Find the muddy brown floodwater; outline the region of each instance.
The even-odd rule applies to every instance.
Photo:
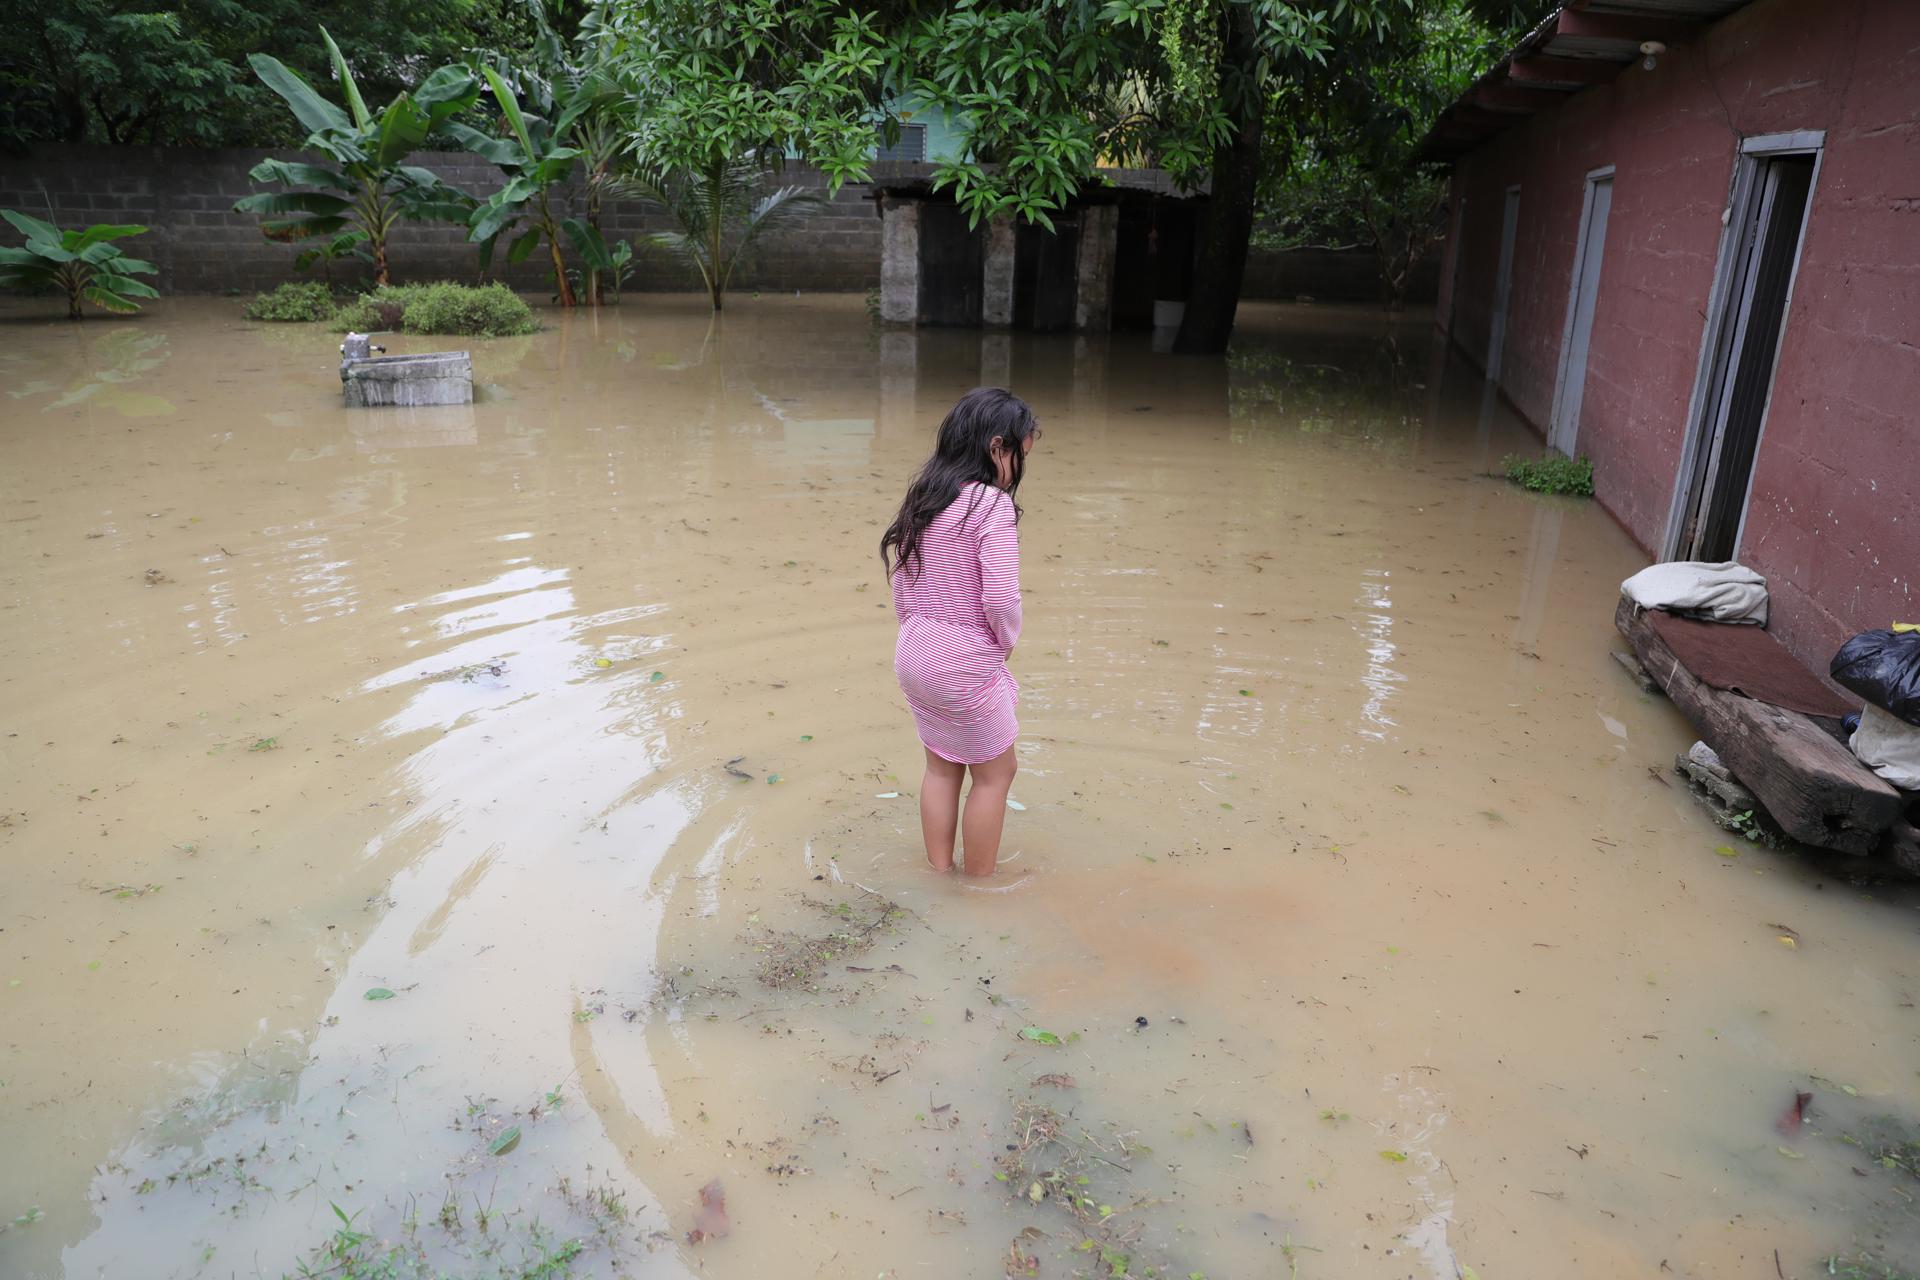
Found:
[[[1144,340],[874,332],[857,298],[743,299],[713,328],[697,299],[641,297],[526,338],[473,344],[481,401],[467,409],[343,411],[331,333],[242,323],[231,301],[165,301],[134,321],[47,322],[45,306],[12,303],[0,319],[5,516],[0,835],[0,1275],[41,1278],[357,1275],[1455,1277],[1813,1277],[1854,1258],[1915,1265],[1920,946],[1912,893],[1856,884],[1714,828],[1669,772],[1688,728],[1607,661],[1617,583],[1644,561],[1597,506],[1529,497],[1486,473],[1534,439],[1434,344],[1425,317],[1250,305],[1228,361],[1155,355]],[[1046,426],[1025,485],[1022,764],[1001,875],[980,886],[929,875],[917,847],[918,745],[891,678],[893,623],[875,540],[948,403],[983,380],[1028,396]]]

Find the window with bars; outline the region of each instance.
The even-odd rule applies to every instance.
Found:
[[[876,152],[875,160],[887,161],[924,162],[926,153],[926,126],[919,124],[903,124],[900,128],[898,140],[892,146],[882,144]]]

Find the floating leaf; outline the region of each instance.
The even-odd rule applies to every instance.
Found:
[[[767,785],[773,785],[779,783],[782,779],[781,775],[774,773],[769,773],[766,778]]]
[[[650,678],[650,682],[659,682],[665,679],[664,672],[656,670],[651,673]]]
[[[1851,1097],[1859,1097],[1858,1090],[1852,1086],[1843,1084],[1839,1086],[1842,1092]]]
[[[1246,697],[1252,696],[1252,691],[1248,689],[1240,689],[1238,692],[1239,696]]]
[[[1780,1146],[1775,1149],[1784,1157],[1797,1160],[1805,1158],[1804,1154],[1784,1146]]]
[[[258,740],[247,749],[252,752],[261,752],[277,750],[279,745],[276,737],[269,737]]]
[[[1792,936],[1784,935],[1778,935],[1777,939],[1781,944],[1790,949],[1797,949],[1798,943]]]
[[[1006,803],[1008,808],[1015,811],[1025,811],[1027,806],[1016,800],[1009,798]]]
[[[383,987],[374,987],[367,990],[364,994],[365,999],[371,1001],[381,1001],[393,999],[396,995],[393,990]]]
[[[496,1156],[507,1154],[517,1146],[521,1137],[521,1130],[519,1126],[512,1126],[500,1133],[488,1147],[489,1153]]]
[[[1033,1042],[1052,1046],[1056,1046],[1063,1043],[1062,1039],[1056,1034],[1036,1026],[1030,1026],[1021,1029],[1017,1034],[1022,1038]]]
[[[1722,845],[1716,847],[1714,851],[1719,856],[1730,859],[1738,857],[1740,853],[1738,849],[1728,845]]]
[[[814,736],[810,734],[801,734],[799,740],[803,742],[810,742],[814,740]]]
[[[1390,1150],[1382,1150],[1379,1153],[1382,1158],[1397,1163],[1404,1163],[1408,1161],[1409,1157],[1405,1152]]]
[[[609,668],[613,665],[612,660],[603,657],[595,660],[595,666],[602,669]]]

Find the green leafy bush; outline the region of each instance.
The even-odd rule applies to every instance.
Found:
[[[1585,457],[1574,459],[1552,455],[1538,460],[1509,455],[1501,461],[1506,478],[1533,492],[1574,495],[1591,497],[1594,491],[1592,460]]]
[[[247,319],[280,322],[314,322],[332,319],[336,306],[326,284],[308,281],[283,283],[272,291],[257,294],[246,306],[244,314]]]
[[[531,333],[540,327],[527,303],[500,282],[478,287],[447,282],[417,285],[383,286],[344,305],[334,315],[334,328],[339,331],[403,331],[408,333],[494,337]]]

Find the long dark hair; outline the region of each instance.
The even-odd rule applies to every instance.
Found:
[[[952,504],[969,481],[997,488],[999,478],[991,442],[1000,440],[1010,460],[1010,477],[1004,491],[1013,498],[1023,475],[1026,442],[1040,435],[1037,420],[1028,404],[1004,389],[983,386],[965,394],[948,413],[940,425],[934,453],[912,482],[895,518],[884,533],[879,547],[888,576],[902,567],[915,574],[919,571],[921,535],[932,520]],[[1016,519],[1021,510],[1015,503]]]

